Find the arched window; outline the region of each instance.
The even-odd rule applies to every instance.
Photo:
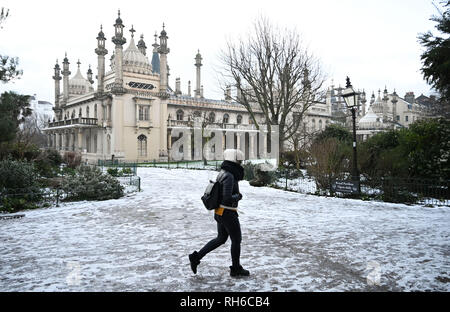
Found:
[[[89,106],[87,106],[86,109],[86,117],[89,118],[90,117],[89,114]]]
[[[74,119],[75,117],[75,110],[72,111],[71,119]]]
[[[82,109],[80,106],[79,111],[79,116],[77,117],[82,117]]]
[[[319,120],[319,130],[322,130],[322,120]]]
[[[90,149],[91,144],[91,140],[89,135],[87,135],[86,138],[86,152],[89,153],[91,152],[91,147]]]
[[[193,116],[196,117],[201,117],[201,112],[199,111],[194,111]]]
[[[107,136],[107,154],[111,154],[111,137],[109,133]]]
[[[146,136],[141,134],[142,135],[139,135],[137,139],[138,139],[138,156],[143,157],[147,156],[147,138]]]
[[[210,112],[209,115],[209,119],[208,117],[209,121],[210,122],[215,122],[215,113],[214,112]]]
[[[94,118],[97,118],[97,104],[95,104],[94,107]]]
[[[94,135],[93,144],[94,142],[93,151],[95,153],[97,153],[97,134]]]
[[[229,123],[229,115],[228,114],[224,114],[223,119],[223,123]]]
[[[242,122],[242,115],[237,115],[237,124],[241,124]]]
[[[312,130],[315,131],[316,129],[316,124],[315,119],[312,119]]]
[[[184,114],[183,110],[179,109],[176,113],[176,116],[177,120],[183,120],[184,118]]]

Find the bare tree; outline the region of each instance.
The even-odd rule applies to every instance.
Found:
[[[215,124],[219,124],[223,122],[222,120],[217,120],[215,119],[215,115],[211,115],[212,111],[207,111],[199,112],[201,111],[197,111],[193,113],[188,115],[188,121],[189,119],[192,123],[195,121],[199,122],[201,127],[202,146],[202,150],[203,152],[203,148],[207,142],[211,139],[211,137],[205,136],[205,129],[210,125]],[[207,165],[207,161],[202,151],[202,158],[204,165]]]
[[[307,110],[314,102],[323,97],[323,92],[322,88],[325,78],[322,72],[320,63],[302,44],[300,36],[296,30],[284,29],[274,26],[265,17],[260,17],[254,24],[253,33],[248,35],[246,39],[238,39],[236,43],[228,40],[226,49],[222,52],[220,57],[223,67],[224,85],[234,85],[238,91],[234,99],[246,108],[258,130],[259,124],[255,117],[255,111],[262,112],[269,131],[271,130],[271,125],[279,125],[279,134],[280,152],[284,151],[284,142],[296,133]]]
[[[26,117],[19,130],[17,134],[16,141],[26,145],[34,144],[39,147],[45,147],[47,139],[45,135],[42,130],[42,129],[45,124],[45,117],[39,114],[34,113],[27,117]]]
[[[307,129],[305,124],[302,122],[303,128],[302,126],[298,127],[296,132],[286,141],[291,145],[294,156],[295,163],[296,169],[300,169],[300,165],[301,159],[306,157],[307,152],[309,149],[317,133],[316,131]]]

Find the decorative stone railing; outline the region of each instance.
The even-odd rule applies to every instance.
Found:
[[[48,128],[58,127],[70,125],[80,125],[97,126],[98,124],[98,119],[96,118],[86,118],[80,117],[78,118],[61,120],[61,121],[50,122],[48,125]]]

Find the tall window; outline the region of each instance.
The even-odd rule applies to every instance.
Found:
[[[97,136],[95,133],[94,138],[94,143],[93,141],[94,145],[93,152],[96,153],[97,153]]]
[[[315,119],[312,119],[312,130],[315,131],[316,129],[316,124]]]
[[[253,125],[254,123],[253,119],[250,115],[249,117],[249,125]]]
[[[107,154],[111,154],[111,137],[108,133],[107,138]]]
[[[209,115],[209,122],[215,122],[215,116],[214,112],[210,112]]]
[[[223,123],[229,123],[229,115],[228,114],[224,114],[223,119]]]
[[[97,104],[95,104],[94,107],[94,118],[97,118]]]
[[[86,138],[86,149],[87,153],[90,153],[91,151],[91,147],[90,149],[91,144],[91,140],[89,135],[87,135]]]
[[[143,156],[147,156],[147,138],[145,135],[142,135],[138,136],[138,156],[143,157]]]
[[[82,117],[82,108],[79,108],[79,116],[77,117]]]
[[[242,116],[241,115],[237,115],[237,124],[241,124],[242,122]]]
[[[184,116],[184,114],[183,110],[179,109],[181,110],[179,110],[176,112],[176,116],[177,120],[181,120],[179,121],[183,120]]]
[[[322,130],[322,120],[319,120],[319,130]]]
[[[144,121],[150,120],[149,119],[149,107],[145,106],[139,106],[139,120]]]
[[[86,109],[86,117],[89,118],[90,117],[89,114],[89,106],[87,106]]]

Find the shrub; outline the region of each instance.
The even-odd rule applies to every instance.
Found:
[[[245,180],[249,181],[254,179],[255,175],[255,169],[256,165],[250,162],[247,162],[242,165],[244,169],[244,180]]]
[[[322,141],[316,142],[311,146],[311,162],[307,167],[308,173],[315,178],[317,188],[323,191],[330,189],[332,181],[338,178],[342,178],[346,171],[348,173],[348,161],[349,147],[344,143],[335,138],[329,138]]]
[[[252,179],[249,183],[253,186],[258,186],[258,187],[271,185],[277,178],[276,173],[273,169],[272,165],[266,162],[267,163],[257,164],[254,169],[254,179]]]
[[[101,200],[116,199],[121,197],[124,195],[123,190],[123,186],[121,186],[118,180],[108,174],[104,174],[98,167],[83,166],[78,167],[74,176],[65,177],[62,184],[62,189],[67,195],[67,200]]]
[[[122,175],[132,175],[133,173],[131,169],[129,168],[123,168],[121,172]]]
[[[72,152],[66,152],[64,153],[63,162],[67,164],[68,167],[74,169],[80,166],[81,162],[81,155],[80,153]]]
[[[118,168],[108,168],[107,171],[108,174],[114,177],[118,177],[119,176],[119,172]]]
[[[60,154],[55,150],[45,150],[40,153],[34,161],[35,166],[40,175],[46,177],[52,177],[56,176],[59,170],[59,167],[62,162],[62,158]]]
[[[0,193],[2,199],[0,203],[2,206],[0,210],[11,212],[23,209],[28,209],[36,207],[35,203],[41,200],[42,197],[40,187],[38,181],[38,176],[32,163],[25,161],[7,159],[0,162]]]

